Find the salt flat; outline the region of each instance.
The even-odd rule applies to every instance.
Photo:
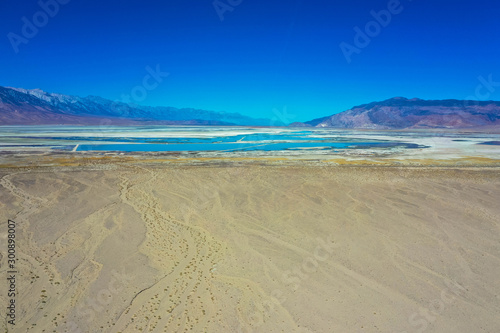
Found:
[[[397,160],[420,159],[446,160],[460,158],[484,158],[500,161],[500,135],[497,130],[457,130],[441,129],[392,131],[386,130],[362,130],[319,128],[285,128],[222,127],[156,126],[139,126],[121,127],[117,126],[95,127],[73,126],[0,126],[0,165],[4,164],[5,156],[16,156],[24,154],[59,154],[72,152],[71,156],[116,154],[177,154],[183,157],[220,158],[245,156],[251,158],[262,157],[307,158],[311,155],[321,159],[350,158],[367,158],[389,157]]]
[[[498,279],[500,272],[500,173],[498,167],[394,167],[321,165],[236,162],[198,166],[191,164],[113,160],[104,164],[0,169],[1,221],[16,220],[18,252],[18,302],[16,332],[395,332],[496,332],[500,330],[500,283]],[[1,292],[0,301],[6,305],[6,292]]]

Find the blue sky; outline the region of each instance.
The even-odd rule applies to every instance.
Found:
[[[340,112],[356,105],[398,96],[438,99],[475,97],[480,75],[500,83],[499,6],[495,1],[459,1],[401,0],[381,1],[343,0],[339,1],[301,0],[218,0],[216,10],[213,0],[114,1],[43,0],[53,15],[44,14],[42,7],[37,1],[9,0],[0,4],[0,85],[27,88],[38,88],[51,92],[83,96],[94,95],[117,100],[132,96],[132,101],[139,104],[197,108],[240,113],[257,117],[275,117],[273,110],[286,111],[288,121],[303,121]],[[477,98],[500,99],[500,87],[494,87]],[[170,73],[156,81],[148,76],[148,68]],[[368,26],[368,35],[355,41],[355,26],[366,35]],[[25,26],[27,21],[38,30],[35,35]],[[341,43],[351,51],[357,49],[346,58]],[[380,24],[373,15],[372,11],[381,15]]]

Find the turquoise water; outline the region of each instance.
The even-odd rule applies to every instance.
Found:
[[[194,143],[178,144],[153,144],[149,143],[143,144],[113,144],[91,145],[80,145],[76,151],[106,151],[129,152],[174,152],[187,151],[191,152],[202,151],[259,151],[271,151],[294,150],[313,148],[322,149],[341,149],[361,147],[365,148],[370,147],[387,147],[400,145],[396,143],[374,142],[361,142],[355,143],[333,142],[328,143],[324,142],[282,142],[278,143],[255,144],[247,143],[218,143],[198,144]]]
[[[500,141],[487,141],[489,142],[483,142],[479,144],[488,145],[500,145]]]
[[[279,129],[263,128],[228,127],[197,127],[177,126],[173,127],[155,126],[127,127],[89,127],[67,126],[32,126],[26,127],[6,126],[0,128],[0,150],[37,150],[118,152],[202,152],[275,151],[326,150],[372,148],[388,148],[399,147],[408,149],[421,147],[408,141],[371,139],[364,133],[359,132],[361,138],[355,136],[358,132],[322,129],[300,130],[288,128]]]

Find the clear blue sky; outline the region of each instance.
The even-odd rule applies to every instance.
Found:
[[[171,73],[156,88],[148,91],[146,99],[136,100],[139,104],[200,108],[220,111],[237,112],[256,117],[273,117],[273,109],[287,109],[291,121],[303,121],[340,112],[358,104],[399,96],[433,99],[455,98],[462,99],[475,94],[479,76],[487,77],[491,74],[494,81],[500,82],[500,4],[492,0],[459,1],[402,0],[388,24],[377,31],[374,25],[369,45],[358,48],[348,63],[339,45],[343,42],[356,47],[354,26],[365,31],[366,24],[375,19],[369,12],[385,10],[394,5],[391,1],[333,0],[219,0],[233,11],[224,11],[222,21],[211,0],[143,0],[131,1],[61,0],[57,14],[45,21],[38,1],[7,0],[0,4],[0,85],[27,88],[38,88],[51,92],[83,96],[96,95],[115,100],[143,83],[147,66]],[[40,26],[36,35],[28,38],[23,37],[23,17],[33,24],[34,16]],[[488,99],[500,100],[500,86],[488,94]],[[21,42],[11,36],[9,32],[26,39]]]

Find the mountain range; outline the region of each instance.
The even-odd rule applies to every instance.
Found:
[[[19,88],[0,87],[0,125],[52,125],[56,124],[67,125],[144,125],[148,124],[169,125],[201,125],[272,126],[282,126],[286,125],[274,119],[256,119],[236,113],[219,112],[188,108],[154,107],[116,102],[96,96],[78,97],[45,92],[39,89],[30,90]],[[408,99],[401,96],[383,101],[360,105],[343,112],[309,121],[293,123],[289,126],[373,129],[386,129],[479,128],[487,128],[500,126],[500,102],[491,101],[438,100]]]
[[[78,97],[45,92],[39,89],[30,90],[17,88],[0,87],[0,125],[49,125],[53,124],[70,125],[142,125],[146,124],[173,125],[228,125],[251,126],[268,126],[272,125],[283,126],[281,122],[269,119],[258,119],[249,117],[236,113],[219,112],[188,108],[160,107],[154,107],[116,102],[96,96]]]
[[[290,125],[297,126],[324,127],[370,129],[411,129],[454,128],[460,129],[469,128],[487,128],[500,126],[500,102],[486,101],[454,100],[425,100],[416,98],[410,99],[402,97],[396,97],[383,101],[360,105],[346,111],[326,117],[316,119],[302,123],[295,123]]]

